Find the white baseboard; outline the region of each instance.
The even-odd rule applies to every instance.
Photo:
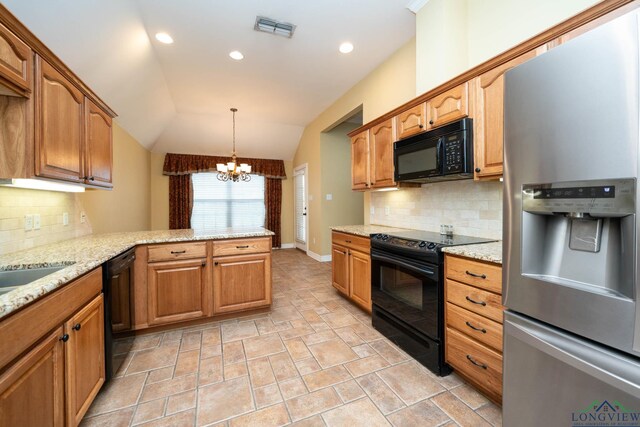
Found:
[[[332,260],[331,255],[320,255],[308,250],[306,254],[315,260],[321,262],[329,262]]]
[[[296,243],[282,243],[280,249],[292,249],[296,247],[295,244]]]

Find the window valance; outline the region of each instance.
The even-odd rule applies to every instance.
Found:
[[[201,172],[216,172],[216,165],[219,163],[227,163],[231,161],[231,157],[219,156],[195,155],[167,153],[165,159],[163,170],[163,175],[188,175]],[[286,179],[286,174],[283,160],[244,158],[239,158],[237,158],[237,163],[248,163],[253,168],[251,173],[274,179]]]

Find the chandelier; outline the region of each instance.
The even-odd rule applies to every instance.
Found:
[[[242,181],[247,182],[251,180],[251,166],[245,163],[237,164],[235,145],[235,113],[238,111],[236,107],[229,110],[233,113],[233,143],[232,160],[226,164],[218,163],[216,168],[218,173],[217,175],[217,179],[223,181],[230,181],[235,182]]]

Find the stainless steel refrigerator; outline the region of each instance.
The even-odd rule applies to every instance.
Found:
[[[504,362],[503,421],[505,426],[535,426],[640,425],[640,353],[639,216],[640,195],[637,181],[640,163],[639,54],[639,12],[632,12],[580,36],[509,71],[505,76],[505,101],[503,303],[507,308],[504,321]]]

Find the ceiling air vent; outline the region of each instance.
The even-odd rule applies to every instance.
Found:
[[[278,21],[273,19],[260,16],[257,16],[255,21],[254,30],[258,31],[286,37],[291,38],[295,30],[296,26],[292,24]]]

